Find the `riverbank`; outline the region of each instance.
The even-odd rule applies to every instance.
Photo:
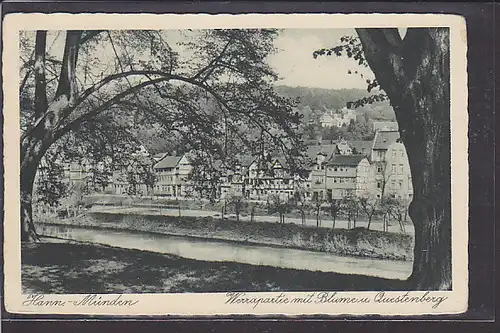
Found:
[[[150,232],[170,235],[196,237],[200,238],[238,242],[249,244],[259,244],[330,253],[334,254],[378,259],[401,260],[411,261],[413,257],[413,238],[408,235],[369,230],[363,228],[351,229],[335,229],[335,230],[290,224],[282,224],[263,222],[256,223],[240,221],[215,219],[210,217],[182,217],[151,215],[140,215],[97,212],[88,213],[74,218],[60,219],[50,218],[39,220],[39,223],[45,223],[133,231]]]
[[[405,282],[365,276],[317,272],[224,262],[213,262],[185,259],[180,257],[136,250],[121,249],[104,246],[83,244],[68,242],[46,242],[43,238],[41,243],[22,244],[22,284],[24,293],[145,293],[219,292],[236,291],[344,291],[405,290]]]

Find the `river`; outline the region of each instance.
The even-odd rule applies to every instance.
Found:
[[[248,264],[317,271],[367,275],[395,279],[405,279],[410,275],[412,268],[412,262],[373,259],[343,256],[320,252],[259,245],[251,245],[225,241],[131,231],[100,229],[88,227],[66,226],[46,224],[41,224],[38,229],[41,235],[105,245],[122,248],[141,250],[165,254],[171,254],[190,259],[218,262],[235,262]]]

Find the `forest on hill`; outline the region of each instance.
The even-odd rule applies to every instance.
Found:
[[[309,111],[309,109],[322,112],[328,110],[335,110],[344,108],[348,102],[352,102],[371,95],[364,89],[331,89],[304,87],[295,87],[280,85],[275,87],[276,91],[283,96],[297,100],[297,109]],[[395,115],[393,110],[387,101],[385,102],[376,102],[370,105],[366,105],[355,109],[358,119],[361,118],[369,119],[373,121],[395,121]]]
[[[314,140],[320,138],[323,140],[337,140],[342,138],[349,140],[372,140],[374,135],[372,128],[373,121],[395,121],[395,114],[388,102],[378,102],[360,107],[355,109],[356,115],[356,122],[340,128],[335,127],[321,128],[320,117],[326,112],[332,110],[339,110],[345,107],[348,102],[353,102],[370,95],[366,90],[360,89],[329,89],[305,87],[275,86],[276,91],[283,96],[297,101],[296,111],[303,115],[304,133],[305,139],[310,140]]]
[[[346,106],[347,102],[355,101],[369,95],[368,91],[361,89],[329,89],[305,87],[295,87],[280,85],[275,87],[276,91],[282,96],[296,100],[296,111],[303,115],[303,121],[304,139],[309,140],[320,137],[324,140],[334,140],[342,138],[350,140],[371,140],[373,137],[372,125],[373,121],[395,121],[394,111],[388,102],[378,102],[355,109],[357,122],[341,128],[332,127],[330,128],[321,128],[320,118],[326,111],[333,110],[339,110]],[[175,151],[181,154],[186,148],[176,136],[168,135],[149,128],[141,128],[138,132],[138,138],[143,143],[150,153],[154,154]]]

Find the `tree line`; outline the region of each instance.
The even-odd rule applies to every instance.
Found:
[[[230,212],[234,213],[236,220],[239,221],[242,214],[250,215],[250,221],[253,222],[256,213],[268,215],[276,214],[279,218],[278,223],[285,225],[287,214],[295,214],[300,216],[301,224],[305,225],[308,217],[316,220],[316,227],[321,227],[325,217],[331,220],[333,229],[335,229],[337,221],[341,218],[347,221],[347,229],[358,227],[357,223],[362,217],[366,222],[366,229],[370,230],[373,221],[379,219],[382,223],[382,230],[387,232],[390,220],[397,222],[401,232],[406,232],[406,225],[409,220],[408,211],[409,201],[405,199],[392,197],[376,198],[365,196],[358,197],[354,196],[346,196],[340,199],[326,198],[315,196],[310,200],[301,192],[295,192],[294,196],[288,197],[275,194],[269,195],[265,203],[258,203],[247,199],[241,195],[231,195],[223,200],[222,210],[222,219]]]

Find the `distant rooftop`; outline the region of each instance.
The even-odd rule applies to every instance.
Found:
[[[335,155],[332,159],[327,162],[328,167],[329,166],[357,166],[365,157],[361,155]]]
[[[162,159],[157,162],[154,167],[156,169],[160,169],[173,168],[177,166],[179,162],[182,158],[182,156],[171,156],[165,155]]]
[[[373,131],[384,131],[397,130],[399,129],[398,124],[397,122],[380,121],[376,121],[374,122],[373,123]]]
[[[355,153],[360,154],[365,154],[369,155],[371,152],[373,141],[369,140],[348,140],[347,142],[349,146],[353,149],[353,154],[355,149]]]
[[[388,149],[389,146],[395,143],[399,140],[400,136],[399,131],[380,131],[376,132],[373,145],[373,149]]]
[[[322,145],[308,146],[306,152],[307,156],[311,159],[316,159],[317,154],[321,152],[327,156],[329,156],[334,152],[336,148],[336,144],[324,144],[326,145]]]

